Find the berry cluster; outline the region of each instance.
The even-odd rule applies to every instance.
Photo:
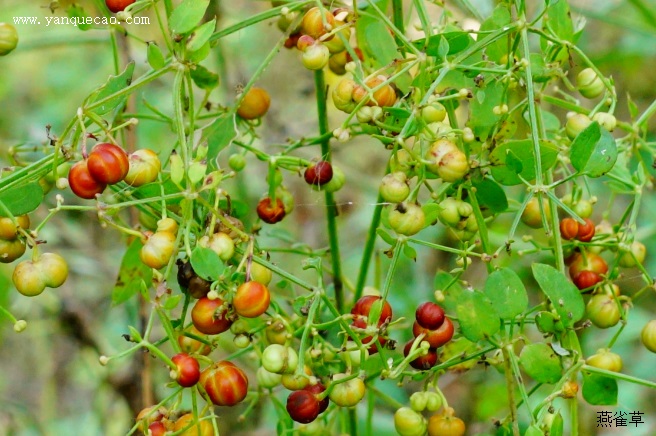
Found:
[[[437,364],[438,358],[437,349],[450,341],[454,333],[454,326],[452,322],[445,314],[444,310],[437,304],[430,302],[425,302],[418,307],[415,314],[416,319],[413,325],[413,334],[414,338],[407,343],[404,348],[404,356],[409,355],[415,342],[418,337],[422,336],[421,343],[426,342],[428,347],[420,346],[423,350],[422,354],[409,363],[414,368],[420,370],[428,370]]]

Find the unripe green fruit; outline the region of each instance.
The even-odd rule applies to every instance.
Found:
[[[591,68],[587,68],[578,73],[576,81],[577,83],[577,88],[582,95],[587,98],[594,98],[598,97],[602,93],[604,89],[604,85],[601,79],[597,75],[595,71]]]
[[[0,56],[4,56],[8,54],[16,48],[18,41],[18,34],[14,26],[8,23],[0,23]]]
[[[352,407],[356,405],[361,401],[365,394],[365,385],[362,379],[358,378],[353,378],[353,379],[340,383],[334,385],[329,395],[330,400],[341,407]],[[332,380],[337,381],[346,377],[346,374],[335,374]]]
[[[282,375],[280,374],[274,373],[267,371],[263,366],[257,369],[256,376],[258,385],[262,387],[267,389],[271,389],[277,386],[281,383]]]
[[[408,407],[402,407],[395,412],[394,421],[395,429],[400,436],[423,436],[427,431],[427,421],[422,415]]]
[[[586,363],[591,366],[602,369],[615,372],[621,372],[623,365],[622,358],[618,354],[614,353],[607,349],[599,349],[597,353],[593,355],[586,359]]]
[[[0,263],[10,263],[19,258],[24,254],[26,250],[26,246],[25,242],[19,239],[10,240],[0,239]]]
[[[409,152],[404,149],[399,149],[391,158],[389,162],[390,166],[390,170],[392,173],[397,172],[402,172],[406,174],[408,178],[413,177],[415,172],[414,167],[415,164],[412,157]]]
[[[600,126],[611,132],[614,130],[617,124],[617,121],[614,115],[604,112],[598,112],[593,116],[592,120],[598,122]]]
[[[352,79],[342,79],[333,90],[332,95],[333,103],[337,109],[350,114],[354,109],[356,105],[353,99],[353,93],[357,85]]]
[[[596,326],[600,328],[608,328],[614,326],[619,322],[621,315],[620,310],[614,298],[606,293],[602,294],[593,295],[586,306],[586,313],[591,322]]]
[[[322,185],[320,187],[322,191],[330,192],[331,193],[339,191],[344,185],[345,181],[345,175],[341,168],[333,165],[333,176],[329,182]],[[312,185],[313,188],[316,189],[316,185]]]
[[[461,218],[458,208],[460,201],[452,197],[448,197],[438,204],[440,210],[438,216],[439,220],[444,224],[449,227],[455,227],[460,222]]]
[[[656,353],[656,320],[651,320],[644,326],[641,332],[641,339],[644,346],[651,352]]]
[[[251,264],[250,272],[251,276],[251,280],[255,281],[264,285],[268,286],[272,279],[272,274],[271,270],[253,261]]]
[[[630,268],[643,263],[646,256],[646,246],[637,240],[632,243],[629,251],[623,251],[620,256],[619,261],[619,266]]]
[[[294,349],[282,345],[272,344],[265,349],[262,355],[262,365],[267,371],[279,374],[286,374],[293,373],[296,369],[298,365],[298,355]]]
[[[388,218],[390,226],[397,233],[408,236],[418,233],[425,226],[425,214],[421,207],[415,204],[409,203],[400,203],[395,208],[390,211]]]
[[[442,104],[436,102],[422,108],[421,113],[422,119],[428,124],[445,121],[444,120],[447,114],[446,110]]]
[[[435,142],[427,152],[426,159],[430,161],[430,164],[427,164],[427,169],[440,177],[444,182],[455,182],[461,180],[469,171],[469,166],[466,155],[452,142],[446,139],[442,139]]]
[[[435,392],[428,392],[426,393],[427,399],[426,408],[427,410],[432,412],[436,411],[441,407],[443,402],[441,396],[439,395]]]
[[[313,70],[320,70],[327,65],[328,61],[330,57],[330,52],[328,48],[324,45],[318,42],[306,48],[302,56],[302,62],[304,66],[308,69]]]
[[[406,174],[402,172],[394,172],[383,177],[381,184],[379,188],[379,192],[384,201],[392,203],[401,203],[407,198],[410,193],[410,187],[409,187]]]
[[[590,125],[592,121],[587,115],[578,113],[571,116],[567,119],[566,126],[566,133],[569,138],[573,139]]]
[[[540,206],[538,198],[535,195],[527,204],[521,216],[521,221],[528,226],[534,228],[542,228],[542,216],[540,210]],[[548,201],[543,199],[542,204],[545,215],[548,217],[550,216],[550,207]]]
[[[417,412],[422,412],[426,408],[428,399],[428,392],[417,392],[413,393],[410,397],[410,405],[413,410]]]
[[[231,169],[237,172],[238,172],[242,171],[245,167],[246,165],[246,161],[245,157],[241,154],[235,153],[235,154],[230,155],[228,163]]]

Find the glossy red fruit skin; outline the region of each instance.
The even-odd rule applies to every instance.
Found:
[[[355,315],[355,319],[368,318],[372,305],[377,301],[381,299],[381,297],[371,295],[367,295],[360,298],[355,304],[351,311],[351,314]],[[386,300],[383,304],[378,322],[378,326],[380,326],[385,322],[391,320],[393,314],[391,306]]]
[[[595,234],[595,225],[593,221],[588,218],[585,218],[585,224],[578,224],[577,239],[583,242],[587,242],[591,241]]]
[[[246,397],[248,390],[248,379],[245,373],[239,367],[228,361],[220,361],[207,368],[202,372],[200,381],[213,404],[221,406],[233,406],[239,403]]]
[[[299,390],[291,393],[287,400],[286,409],[290,417],[295,421],[303,424],[307,424],[314,421],[320,413],[320,406],[319,402],[313,393],[306,390]]]
[[[167,430],[164,424],[160,421],[156,421],[156,422],[151,423],[148,428],[150,432],[151,436],[163,436],[165,435]]]
[[[560,223],[560,229],[561,237],[566,240],[572,240],[576,238],[578,234],[579,230],[579,223],[572,218],[563,218]]]
[[[575,284],[579,290],[590,288],[603,281],[603,278],[598,274],[593,271],[584,270],[574,277],[572,279]]]
[[[443,324],[445,317],[445,312],[440,306],[435,303],[429,302],[424,302],[416,310],[416,319],[418,324],[428,330],[436,330]]]
[[[96,195],[102,193],[106,187],[106,184],[100,183],[92,177],[87,166],[87,161],[82,161],[78,162],[71,167],[68,177],[69,185],[74,194],[83,199],[94,199]]]
[[[136,0],[106,0],[106,4],[108,8],[111,12],[115,13],[123,11],[126,7],[134,3],[135,3]]]
[[[270,293],[267,287],[255,281],[249,281],[239,286],[235,294],[233,301],[233,305],[236,313],[242,317],[251,318],[255,318],[265,313],[269,306],[270,302]]]
[[[608,266],[605,260],[600,256],[594,253],[589,252],[584,255],[581,253],[576,253],[569,259],[570,263],[569,268],[570,277],[574,278],[583,271],[591,271],[601,275],[608,273]]]
[[[198,381],[200,377],[200,366],[197,360],[185,353],[180,353],[172,357],[172,361],[177,367],[178,375],[176,380],[181,387],[190,387],[195,385]]]
[[[123,180],[127,174],[129,169],[129,162],[127,153],[119,146],[109,143],[102,143],[96,145],[92,150],[87,159],[87,166],[90,174],[97,182],[105,184],[114,184]]]
[[[416,338],[423,333],[427,335],[422,339],[430,343],[431,348],[437,348],[447,343],[452,339],[454,332],[454,328],[453,324],[449,318],[445,317],[442,325],[437,330],[431,330],[421,327],[416,321],[413,325],[413,333]]]
[[[316,185],[321,186],[327,183],[332,179],[333,175],[333,171],[332,166],[329,162],[325,161],[320,161],[315,164],[308,167],[304,174],[305,181],[310,185]]]
[[[224,305],[224,301],[219,298],[211,300],[205,296],[197,301],[192,310],[191,314],[193,323],[197,330],[203,333],[211,335],[218,334],[226,331],[230,328],[232,321],[226,317],[225,311],[218,316],[215,313],[220,306]]]
[[[308,386],[305,390],[310,392],[316,396],[321,394],[327,389],[324,385],[320,383],[316,383],[318,384]],[[325,399],[319,400],[319,414],[323,413],[329,405],[329,399],[326,395]]]
[[[269,224],[274,224],[281,221],[285,216],[285,211],[283,202],[280,198],[276,198],[276,206],[272,205],[271,199],[267,197],[259,201],[257,208],[257,213],[260,219],[265,222]]]
[[[414,368],[418,370],[427,370],[431,368],[437,364],[438,357],[435,350],[431,348],[426,355],[418,357],[409,363]],[[414,340],[410,340],[404,347],[404,356],[408,356],[412,347]]]

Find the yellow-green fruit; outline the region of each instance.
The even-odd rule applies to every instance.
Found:
[[[251,280],[255,281],[264,285],[268,286],[272,279],[272,274],[271,270],[253,261],[250,269]]]
[[[577,88],[582,95],[587,98],[593,98],[598,97],[602,93],[604,89],[604,85],[601,79],[597,75],[595,71],[591,68],[587,68],[578,73],[576,81],[577,83]]]
[[[62,285],[68,277],[68,267],[64,258],[56,253],[43,253],[37,261],[42,273],[46,286],[53,288],[56,288]]]
[[[22,215],[15,218],[16,224],[12,219],[8,217],[0,217],[0,238],[7,240],[13,240],[17,237],[19,228],[26,229],[30,228],[30,220],[28,215]]]
[[[18,41],[18,34],[14,26],[8,23],[0,23],[0,56],[4,56],[8,54],[16,48]]]
[[[46,286],[46,281],[38,264],[29,259],[21,262],[16,266],[12,275],[12,280],[17,290],[23,295],[31,297],[36,296],[42,293]]]
[[[11,240],[0,239],[0,263],[9,263],[21,257],[25,253],[26,249],[26,244],[19,239]]]
[[[140,251],[140,258],[144,264],[153,269],[160,269],[168,264],[175,250],[175,241],[176,237],[173,233],[166,231],[157,232],[150,236]]]
[[[656,353],[656,320],[650,320],[643,328],[641,334],[641,339],[645,347],[651,352]]]
[[[469,166],[467,156],[451,141],[447,139],[440,139],[433,144],[427,153],[426,158],[431,163],[427,164],[427,169],[440,177],[444,182],[455,182],[461,180],[469,171]]]
[[[534,228],[542,228],[542,215],[540,211],[540,206],[538,198],[534,196],[528,203],[521,216],[521,221],[528,226]],[[542,199],[542,204],[544,213],[548,220],[550,216],[550,207],[548,202]]]
[[[606,349],[599,349],[597,353],[593,355],[586,359],[586,363],[591,366],[609,371],[619,372],[623,369],[623,364],[621,356]]]
[[[619,266],[630,268],[643,263],[646,256],[646,246],[642,243],[638,241],[633,241],[628,251],[623,251],[619,259]]]
[[[586,115],[577,113],[571,116],[567,119],[566,126],[566,134],[570,139],[574,139],[578,134],[584,130],[591,124],[592,120]]]
[[[400,436],[424,436],[427,431],[427,421],[422,415],[408,407],[402,407],[395,412],[394,421],[395,429]]]

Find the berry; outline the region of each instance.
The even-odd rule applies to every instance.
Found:
[[[106,5],[111,12],[115,13],[123,11],[126,7],[134,3],[135,3],[136,0],[107,0],[105,1]]]
[[[233,363],[226,361],[220,361],[207,368],[202,372],[200,380],[208,396],[213,404],[221,406],[233,406],[244,400],[248,391],[248,379],[245,373]]]
[[[332,166],[330,162],[324,161],[320,161],[310,166],[305,170],[304,177],[306,182],[310,185],[316,185],[320,187],[330,182],[333,177],[333,170]]]
[[[466,427],[464,421],[457,417],[445,414],[435,414],[429,418],[428,427],[428,436],[461,436],[465,434]]]
[[[621,254],[619,258],[619,266],[630,268],[643,263],[646,256],[646,246],[642,243],[638,241],[634,241],[631,245],[629,251],[622,250]]]
[[[272,274],[271,270],[266,267],[259,264],[253,261],[250,267],[250,278],[254,281],[260,283],[265,286],[268,286],[272,279]]]
[[[416,358],[409,363],[414,368],[418,370],[427,370],[431,368],[437,364],[438,358],[437,354],[435,350],[431,348],[427,350],[425,355],[421,355]],[[414,342],[414,339],[406,343],[404,347],[404,356],[408,356]]]
[[[592,68],[586,68],[579,72],[576,78],[577,88],[584,97],[592,99],[598,97],[603,91],[605,87],[602,81]]]
[[[122,148],[116,145],[108,143],[101,143],[94,147],[88,157],[87,162],[88,171],[95,180],[102,184],[114,184],[123,180],[129,171],[129,163],[128,156]]]
[[[11,240],[0,239],[0,263],[9,263],[21,257],[25,253],[26,249],[26,245],[23,241],[19,239]]]
[[[529,201],[526,206],[521,216],[521,221],[528,226],[532,228],[541,228],[543,224],[542,221],[542,214],[541,216],[539,201],[538,197],[534,196]],[[542,199],[542,206],[545,214],[548,218],[550,215],[550,207],[548,201]]]
[[[68,177],[69,185],[74,194],[83,199],[94,199],[96,195],[102,193],[106,187],[106,184],[100,182],[93,178],[87,166],[87,161],[83,160],[76,163],[70,170]]]
[[[304,390],[312,393],[317,396],[323,393],[327,389],[322,383],[318,383],[311,385]],[[319,400],[319,413],[323,413],[328,407],[330,402],[328,397]]]
[[[68,275],[68,267],[64,258],[57,254],[51,253],[44,253],[35,260],[26,260],[18,264],[15,268],[12,276],[12,280],[17,290],[22,294],[26,296],[35,296],[41,294],[46,287],[56,288],[62,285],[65,281]]]
[[[256,373],[257,381],[259,386],[268,389],[272,389],[280,384],[282,379],[282,374],[273,373],[268,371],[263,367],[259,367]]]
[[[427,423],[425,418],[419,413],[408,407],[402,407],[395,412],[394,417],[394,425],[397,432],[400,436],[422,436],[426,434],[427,428]]]
[[[381,297],[372,295],[365,295],[357,301],[351,311],[351,314],[355,315],[355,320],[365,318],[367,322],[373,304],[381,299]],[[392,308],[389,302],[385,301],[382,306],[377,325],[380,326],[384,323],[392,320]]]
[[[302,34],[307,35],[315,39],[318,39],[334,28],[335,24],[335,19],[332,13],[326,10],[322,10],[316,6],[307,11],[303,17],[301,24],[301,30]]]
[[[272,203],[270,197],[265,197],[258,202],[257,209],[257,213],[260,219],[265,222],[269,224],[274,224],[282,220],[286,215],[283,202],[279,197],[276,197],[275,202],[275,207]]]
[[[161,163],[156,153],[148,149],[140,149],[129,155],[128,159],[129,163],[129,168],[128,173],[124,176],[124,181],[128,184],[132,186],[138,187],[155,181],[161,169]]]
[[[452,183],[462,180],[469,171],[469,164],[466,155],[451,141],[447,139],[441,139],[432,144],[425,157],[430,163],[425,166],[429,171],[439,176],[443,181]]]
[[[347,377],[347,374],[338,373],[333,376],[333,381],[334,385],[329,395],[330,400],[341,407],[352,407],[358,404],[363,398],[365,394],[365,385],[362,379],[357,377],[341,383],[335,383],[340,380]]]
[[[174,371],[174,377],[180,386],[185,387],[190,387],[196,384],[200,377],[200,367],[198,361],[194,358],[185,353],[180,353],[172,357],[172,361],[177,367],[177,371]]]
[[[425,213],[419,205],[411,203],[398,203],[396,207],[389,212],[388,219],[390,227],[397,233],[402,235],[411,236],[417,233],[425,227]]]
[[[561,237],[566,240],[572,240],[576,238],[578,234],[579,228],[579,223],[575,219],[571,218],[563,218],[560,223],[560,229]]]
[[[235,245],[233,240],[228,234],[221,232],[212,234],[210,237],[205,236],[200,239],[199,244],[203,247],[209,248],[213,251],[225,262],[233,257],[235,250]]]
[[[570,139],[574,139],[578,134],[584,130],[591,124],[592,120],[586,115],[577,113],[573,115],[568,118],[565,126],[567,135]]]
[[[18,235],[19,228],[25,229],[29,229],[30,225],[30,220],[28,215],[23,215],[15,217],[15,221],[7,217],[0,217],[0,239],[9,240],[15,240]]]
[[[270,293],[267,287],[255,281],[249,281],[239,286],[233,299],[233,305],[236,313],[242,317],[251,318],[255,318],[265,313],[269,307],[270,301]]]
[[[582,290],[594,287],[597,284],[604,280],[597,272],[585,270],[583,271],[573,278],[573,281],[579,290]]]
[[[202,333],[212,335],[219,334],[226,331],[230,328],[232,321],[226,317],[225,302],[219,298],[211,300],[205,296],[197,301],[192,310],[191,315],[193,324],[196,329]],[[221,307],[221,311],[217,312]]]
[[[422,327],[429,330],[436,330],[442,325],[445,319],[445,314],[443,309],[437,304],[430,302],[424,302],[416,310],[416,319],[418,324]]]
[[[293,348],[277,344],[271,344],[262,352],[262,366],[269,372],[281,374],[289,374],[294,372],[298,365],[298,356],[296,352]]]
[[[609,113],[603,112],[597,112],[592,118],[593,121],[598,121],[599,125],[608,131],[611,132],[614,130],[617,124],[617,121],[615,116]]]
[[[14,26],[8,23],[1,22],[0,25],[0,56],[4,56],[8,54],[16,48],[18,41],[18,34]]]
[[[408,184],[407,175],[403,172],[394,172],[383,177],[381,184],[379,188],[379,192],[384,201],[392,203],[400,203],[406,200],[410,192],[410,188]]]
[[[176,235],[168,231],[158,231],[155,233],[150,235],[140,251],[140,258],[144,264],[153,269],[160,269],[168,264],[176,249]]]
[[[656,320],[651,320],[644,326],[641,332],[641,339],[644,346],[651,352],[656,353]]]
[[[446,316],[443,323],[438,329],[430,330],[420,326],[418,322],[413,323],[413,334],[416,338],[421,334],[425,334],[424,340],[428,342],[431,348],[437,348],[447,343],[452,339],[454,332],[454,327],[452,321]]]
[[[355,102],[359,104],[362,100],[366,100],[367,106],[390,107],[394,105],[397,99],[396,93],[393,87],[388,83],[377,90],[369,97],[365,88],[361,86],[357,85],[354,87],[352,97]],[[386,76],[380,75],[371,78],[365,81],[365,85],[370,89],[377,88],[388,80]]]
[[[183,353],[192,354],[208,355],[211,351],[211,347],[208,345],[198,340],[181,333],[177,339],[179,345]],[[192,325],[185,329],[184,333],[188,333],[196,336],[201,337],[207,340],[206,336]]]
[[[179,436],[210,436],[214,435],[213,426],[209,420],[200,420],[194,423],[194,419],[193,414],[187,413],[179,418],[175,423],[172,430]],[[176,433],[181,431],[181,433]],[[182,431],[183,429],[187,430]]]
[[[305,67],[310,70],[320,70],[324,68],[328,62],[330,57],[330,52],[328,48],[322,43],[317,42],[303,49],[302,62]]]
[[[263,89],[255,87],[252,87],[244,96],[237,110],[237,114],[242,118],[246,120],[251,120],[260,118],[266,114],[270,105],[270,97],[267,91]]]
[[[312,422],[316,419],[320,412],[320,405],[318,400],[313,393],[305,390],[300,390],[291,393],[287,399],[286,408],[289,415],[294,421],[305,424]]]
[[[593,295],[588,302],[586,306],[586,313],[591,322],[596,326],[600,328],[607,328],[615,326],[619,321],[621,316],[620,309],[613,296],[604,293],[602,294]]]
[[[615,372],[619,372],[622,370],[623,364],[621,356],[606,349],[599,349],[597,353],[591,356],[586,359],[586,364],[591,366],[609,371]]]
[[[577,239],[583,242],[590,242],[595,234],[595,225],[593,221],[588,218],[584,218],[585,224],[581,224],[577,223],[578,226]]]

